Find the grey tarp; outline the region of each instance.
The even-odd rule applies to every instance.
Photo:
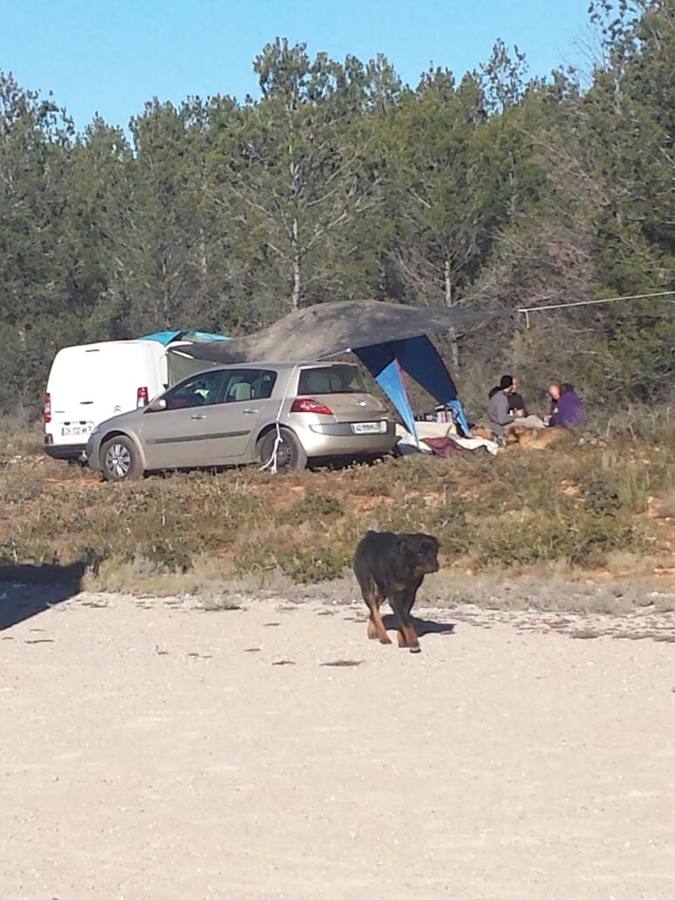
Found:
[[[320,304],[290,313],[269,327],[246,337],[234,338],[227,341],[210,342],[180,346],[177,351],[190,357],[215,363],[234,364],[259,361],[278,362],[298,362],[323,359],[366,347],[455,329],[459,333],[489,318],[487,314],[442,307],[415,307],[376,301],[347,301]]]

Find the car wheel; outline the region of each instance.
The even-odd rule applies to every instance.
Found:
[[[288,471],[294,469],[304,469],[307,464],[307,456],[299,440],[293,432],[285,428],[279,428],[280,441],[277,448],[277,471]],[[272,429],[261,438],[258,445],[258,457],[262,464],[266,465],[271,459],[274,451],[277,434],[276,429]]]
[[[101,470],[105,480],[117,482],[136,479],[142,476],[143,470],[139,453],[133,441],[127,437],[118,435],[106,441],[103,445],[101,451]]]

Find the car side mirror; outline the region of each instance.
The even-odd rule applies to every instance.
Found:
[[[165,410],[167,407],[167,403],[166,399],[162,397],[157,399],[148,405],[145,412],[155,412]]]

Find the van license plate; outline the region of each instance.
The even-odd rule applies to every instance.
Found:
[[[91,433],[93,426],[90,424],[84,424],[85,425],[62,426],[61,433],[62,437],[78,437],[87,436]]]
[[[355,434],[367,434],[380,433],[384,430],[382,427],[384,423],[378,422],[364,422],[360,423],[352,423],[352,429]]]

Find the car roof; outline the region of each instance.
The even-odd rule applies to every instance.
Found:
[[[250,361],[233,364],[217,364],[203,371],[242,369],[259,368],[271,368],[281,370],[291,370],[295,368],[318,367],[329,367],[337,364],[342,365],[350,365],[356,367],[357,363],[325,360],[327,361],[306,361],[294,363],[284,362],[279,363],[270,361]]]

